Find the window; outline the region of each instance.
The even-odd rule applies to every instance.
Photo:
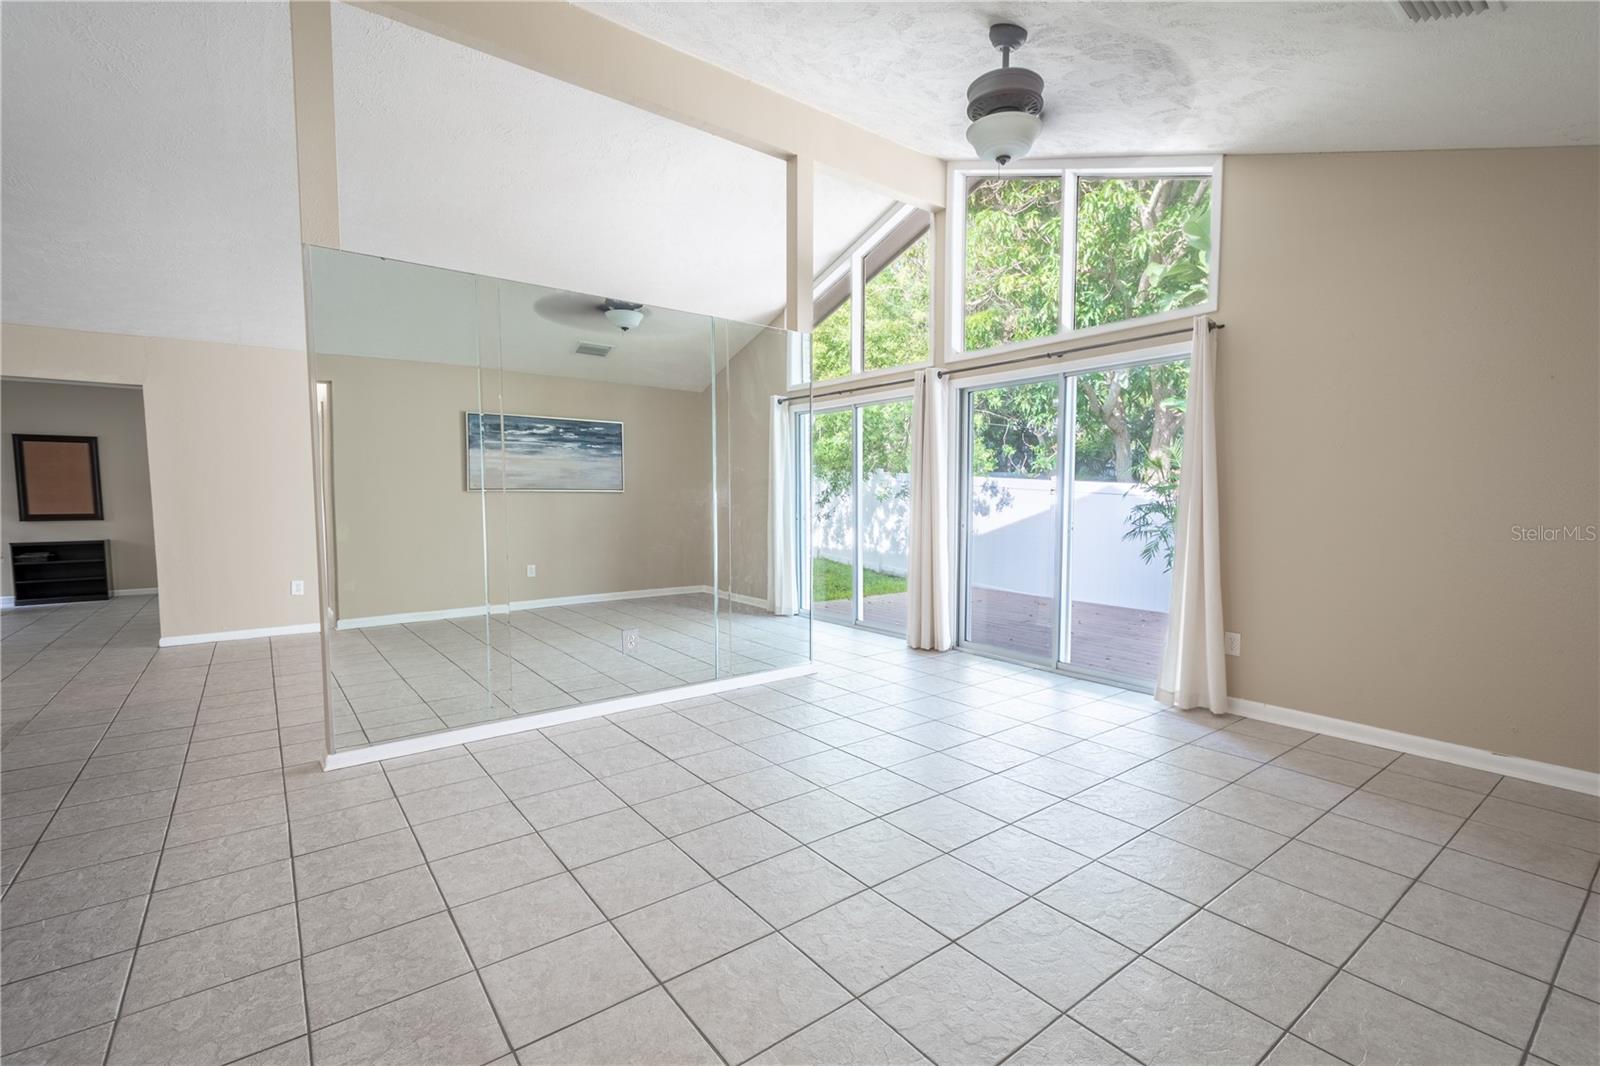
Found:
[[[852,372],[851,315],[851,302],[848,297],[815,326],[812,335],[812,380],[821,381],[848,376]]]
[[[931,232],[928,212],[901,206],[868,232],[828,273],[814,295],[816,322],[812,336],[811,381],[830,381],[869,372],[927,364],[931,357]]]
[[[804,608],[816,619],[904,634],[909,546],[911,400],[892,399],[797,415],[797,438],[804,446],[796,455],[799,513],[809,516],[809,549],[797,559]]]
[[[1062,199],[1063,181],[1059,178],[990,178],[973,181],[967,195],[965,277],[965,348],[973,351],[1058,334],[1061,330]]]
[[[868,276],[864,291],[864,369],[869,371],[920,364],[928,360],[930,348],[930,237],[923,219],[921,234],[876,273]]]
[[[1077,240],[1074,323],[1077,329],[1132,320],[1201,304],[1209,297],[1210,179],[1191,177],[1142,178],[1080,178],[1077,195]]]
[[[967,353],[1014,348],[1142,320],[1175,319],[1215,309],[1215,248],[1221,160],[1191,158],[1084,163],[1030,162],[1030,172],[1003,176],[952,169],[952,222],[953,258],[963,264],[951,313],[953,334]]]

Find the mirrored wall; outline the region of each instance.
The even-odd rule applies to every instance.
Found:
[[[809,619],[795,610],[792,425],[780,402],[803,339],[784,330],[644,305],[619,294],[583,294],[311,246],[306,251],[310,377],[314,387],[324,628],[328,644],[331,750],[340,751],[527,715],[566,720],[573,709],[809,663]]]

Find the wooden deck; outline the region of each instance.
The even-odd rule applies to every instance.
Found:
[[[1071,605],[1070,664],[1131,681],[1153,682],[1158,672],[1168,614],[1076,600]],[[970,606],[970,640],[1030,657],[1047,658],[1051,655],[1052,605],[1050,599],[992,589],[972,588]]]
[[[1157,674],[1167,626],[1167,614],[1082,601],[1073,601],[1070,664],[1129,681],[1153,682]],[[1052,602],[1046,598],[992,589],[973,588],[970,606],[971,641],[1030,658],[1051,658]],[[905,631],[906,593],[868,597],[863,606],[867,624],[895,632]],[[850,600],[837,600],[813,605],[817,620],[848,624],[852,621]]]
[[[905,630],[907,597],[905,592],[865,597],[863,605],[864,623],[869,626],[902,635]],[[814,603],[813,612],[818,620],[844,624],[852,624],[850,601],[846,599]]]

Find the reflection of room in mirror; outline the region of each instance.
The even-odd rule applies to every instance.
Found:
[[[612,299],[343,252],[310,249],[311,371],[326,402],[329,626],[335,747],[339,750],[809,663],[809,620],[775,613],[768,562],[773,529],[793,539],[793,520],[772,522],[772,495],[792,492],[792,481],[772,477],[772,398],[790,392],[790,333],[641,303],[622,330]],[[639,630],[638,648],[624,648],[623,630]]]
[[[714,679],[718,636],[724,677],[806,663],[810,656],[808,620],[799,616],[776,617],[762,610],[723,601],[719,606],[721,624],[714,627],[710,594],[689,594],[519,610],[500,615],[430,621],[335,632],[331,639],[335,738],[339,749],[400,738]],[[625,628],[640,631],[639,649],[624,655],[620,638]]]

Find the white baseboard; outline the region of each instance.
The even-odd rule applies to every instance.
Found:
[[[532,713],[328,754],[323,759],[323,770],[332,770],[411,755],[467,743],[541,729],[552,726],[754,686],[815,673],[819,666],[813,662],[798,665],[611,699],[553,711]]]
[[[255,639],[270,637],[318,633],[320,628],[316,622],[299,624],[210,633],[163,636],[159,639],[158,646],[163,648],[208,643]]]
[[[1287,726],[1469,767],[1550,786],[1594,795],[1600,793],[1600,774],[1410,734],[1388,729],[1254,701],[1232,698],[1229,709],[1240,716]]]
[[[729,600],[740,605],[767,610],[771,609],[770,601],[764,598],[760,598],[747,595],[724,591],[720,593],[720,599]],[[708,594],[711,590],[708,586],[701,589]]]
[[[510,610],[526,610],[668,596],[694,594],[709,591],[705,585],[673,587],[558,597],[530,600],[511,601]]]
[[[112,597],[122,597],[140,595],[157,595],[158,589],[153,588],[127,589],[116,589],[111,592]],[[0,609],[15,607],[15,599],[13,595],[0,596]],[[64,606],[65,604],[34,605],[37,606]]]
[[[512,601],[508,604],[492,604],[489,609],[490,614],[503,615],[515,611],[691,594],[712,594],[711,586],[698,585],[647,589]],[[336,629],[346,630],[480,616],[485,612],[481,605],[429,611],[412,612],[339,619]],[[767,600],[724,592],[723,597],[748,606],[767,608]]]

